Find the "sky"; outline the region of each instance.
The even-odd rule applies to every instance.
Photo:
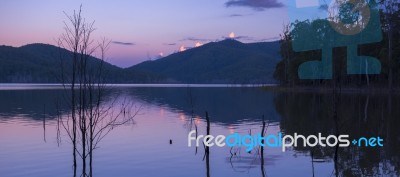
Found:
[[[95,21],[94,25],[96,29],[93,36],[93,40],[99,40],[103,37],[113,40],[107,53],[107,61],[121,67],[127,67],[150,59],[154,59],[171,54],[181,49],[195,47],[208,42],[221,40],[230,36],[245,43],[254,42],[278,40],[284,23],[288,23],[288,16],[285,1],[281,0],[112,0],[68,0],[64,1],[56,0],[1,0],[0,5],[0,45],[5,45],[17,47],[32,43],[43,43],[55,45],[58,38],[63,32],[64,23],[67,19],[64,12],[70,15],[82,5],[83,15],[87,21]]]

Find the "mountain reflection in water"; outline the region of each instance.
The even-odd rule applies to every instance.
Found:
[[[337,134],[348,134],[351,138],[381,136],[384,140],[384,147],[361,147],[351,146],[347,148],[295,147],[284,153],[278,148],[265,148],[262,159],[258,147],[248,154],[244,148],[210,147],[209,168],[210,176],[361,176],[399,176],[400,158],[400,129],[398,129],[400,112],[400,100],[398,95],[342,93],[335,98],[329,93],[298,93],[266,91],[260,88],[238,87],[191,88],[187,87],[115,87],[106,92],[106,98],[115,98],[118,94],[121,99],[127,99],[144,108],[135,119],[136,124],[122,127],[112,132],[101,144],[95,155],[94,176],[202,176],[207,176],[206,161],[203,161],[204,148],[187,147],[187,134],[192,129],[197,128],[199,133],[206,134],[205,112],[209,112],[210,122],[210,131],[212,135],[236,133],[245,134],[261,132],[263,115],[267,123],[266,134],[274,134],[278,133],[310,135],[320,133],[324,135]],[[71,158],[68,141],[63,142],[59,148],[56,142],[55,120],[57,113],[55,105],[61,101],[65,95],[64,89],[31,89],[14,89],[0,90],[0,172],[1,176],[71,176]],[[68,114],[68,106],[61,104],[62,114]]]

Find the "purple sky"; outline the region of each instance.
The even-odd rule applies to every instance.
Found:
[[[123,67],[127,67],[149,59],[154,59],[161,53],[167,55],[178,50],[181,46],[194,47],[197,42],[206,43],[211,41],[220,40],[234,32],[237,39],[243,42],[269,41],[277,38],[282,29],[283,23],[288,23],[287,10],[281,0],[114,0],[70,0],[66,1],[44,0],[1,0],[0,5],[0,45],[20,46],[31,43],[43,43],[56,44],[56,40],[63,31],[63,22],[66,18],[62,11],[70,14],[82,4],[83,8],[83,16],[89,21],[95,20],[95,25],[97,29],[94,34],[95,39],[105,37],[114,41],[107,54],[110,63]]]

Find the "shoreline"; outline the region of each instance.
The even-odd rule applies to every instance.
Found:
[[[278,85],[274,84],[116,84],[112,83],[110,84],[105,84],[103,85],[107,88],[131,88],[129,87],[136,88],[191,88],[253,88],[274,87]],[[52,83],[0,83],[0,90],[12,90],[35,89],[64,89],[64,86],[68,87],[72,84]]]
[[[269,91],[280,92],[292,92],[297,93],[295,92],[301,93],[299,92],[308,93],[331,93],[335,91],[332,87],[322,86],[295,86],[289,87],[291,86],[284,86],[278,85],[276,86],[268,87],[264,87],[262,88]],[[352,87],[348,86],[346,87],[337,87],[336,89],[337,93],[354,94],[399,94],[400,92],[400,88],[394,88],[391,90],[387,88],[379,87]]]
[[[159,88],[220,88],[259,88],[263,90],[275,92],[282,92],[305,93],[331,93],[335,90],[331,87],[325,86],[284,86],[277,84],[152,84],[103,84],[107,87],[110,88],[114,87],[119,88]],[[65,85],[67,87],[71,84],[53,83],[0,83],[0,90],[13,90],[36,89],[63,89]],[[337,93],[341,93],[364,94],[400,94],[400,88],[394,88],[390,91],[388,88],[378,87],[363,87],[347,86],[345,87],[337,87]]]

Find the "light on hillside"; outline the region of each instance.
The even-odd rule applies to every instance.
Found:
[[[195,44],[195,47],[199,47],[203,45],[202,43],[198,42]]]
[[[232,32],[229,34],[229,38],[234,39],[235,38],[235,34],[236,33]]]
[[[185,51],[186,50],[185,46],[182,45],[179,50],[181,52]]]

